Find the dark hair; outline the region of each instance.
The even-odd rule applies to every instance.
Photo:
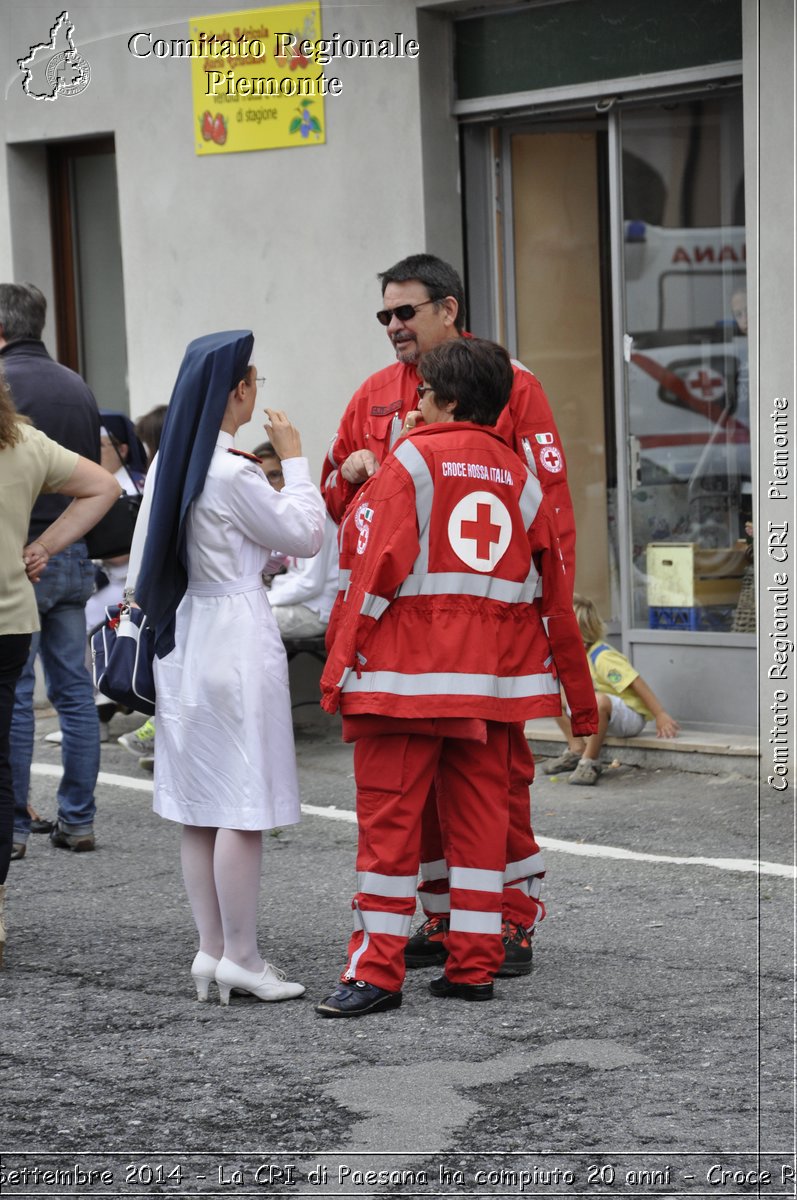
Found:
[[[7,284],[0,284],[0,322],[5,340],[9,342],[24,338],[41,339],[46,317],[46,300],[39,288],[32,284]]]
[[[135,425],[135,433],[144,444],[151,460],[159,448],[163,427],[168,405],[159,405],[140,418]]]
[[[458,309],[455,324],[456,329],[461,332],[465,323],[465,298],[463,285],[459,275],[452,266],[436,256],[428,254],[415,254],[402,259],[392,267],[378,274],[383,294],[388,284],[418,281],[426,288],[430,300],[439,302],[451,295],[457,302]]]
[[[456,400],[456,407],[453,411],[454,419],[461,421],[469,421],[493,427],[509,399],[514,377],[510,358],[506,350],[494,342],[476,338],[458,338],[445,341],[422,356],[418,365],[420,375],[434,390],[438,404]]]
[[[270,441],[265,441],[256,446],[252,453],[261,458],[270,457],[276,458],[279,461],[281,461],[277,452],[274,448]]]

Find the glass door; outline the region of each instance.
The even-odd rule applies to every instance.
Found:
[[[741,95],[733,94],[721,98],[662,102],[622,112],[620,120],[623,225],[624,341],[626,428],[628,432],[631,618],[634,627],[720,632],[751,629],[752,590],[743,586],[750,556],[752,505],[746,297],[746,266]]]
[[[566,454],[577,529],[576,588],[592,597],[610,623],[619,617],[616,541],[616,482],[610,363],[610,330],[606,315],[608,216],[605,201],[606,161],[605,121],[571,121],[534,128],[510,129],[505,136],[505,158],[511,172],[508,241],[511,251],[506,274],[510,284],[517,357],[537,375],[547,393]]]

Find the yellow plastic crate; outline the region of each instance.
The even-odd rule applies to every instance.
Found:
[[[746,562],[746,549],[744,541],[731,548],[708,550],[691,543],[649,543],[646,550],[647,602],[650,607],[688,607],[718,605],[735,605],[738,599]]]

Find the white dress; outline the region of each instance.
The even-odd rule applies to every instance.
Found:
[[[230,451],[232,436],[220,432],[203,491],[189,509],[187,531],[189,586],[176,614],[174,651],[155,662],[156,702],[156,739],[154,808],[161,816],[184,824],[257,831],[298,822],[300,813],[286,656],[261,577],[271,549],[298,556],[315,555],[322,543],[325,509],[304,457],[284,460],[285,487],[281,493],[273,489],[256,463]]]

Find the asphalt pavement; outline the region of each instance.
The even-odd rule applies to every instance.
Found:
[[[196,944],[178,864],[178,829],[151,812],[151,779],[115,741],[103,747],[96,852],[80,855],[53,848],[38,834],[9,875],[6,963],[0,975],[1,1195],[372,1195],[795,1195],[794,1010],[794,815],[791,801],[738,777],[609,767],[596,788],[577,788],[540,774],[533,790],[534,826],[546,849],[548,916],[535,937],[535,969],[529,978],[499,980],[490,1004],[436,999],[427,990],[433,970],[408,972],[403,1008],[354,1021],[321,1020],[312,1009],[341,971],[349,925],[356,835],[351,750],[340,743],[335,726],[312,718],[299,727],[296,740],[306,814],[301,824],[265,837],[261,950],[307,988],[306,998],[274,1005],[235,995],[229,1007],[197,1003],[189,971]],[[32,799],[42,813],[51,815],[61,751],[41,738],[56,725],[51,717],[38,723]],[[116,718],[114,735],[136,726],[137,718]]]

